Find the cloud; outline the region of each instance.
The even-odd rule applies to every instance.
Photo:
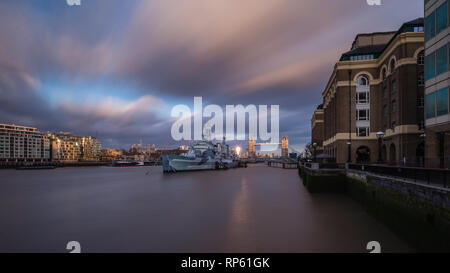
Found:
[[[326,0],[322,1],[274,0],[177,0],[87,1],[79,8],[70,8],[62,1],[19,1],[5,0],[0,2],[0,96],[2,121],[36,126],[46,130],[58,129],[88,134],[100,134],[110,145],[127,145],[142,137],[163,145],[170,134],[169,113],[162,117],[161,112],[170,111],[170,102],[191,100],[195,96],[203,96],[204,100],[216,104],[278,104],[284,114],[280,122],[283,135],[288,135],[299,144],[309,137],[309,119],[315,106],[321,102],[321,93],[340,54],[348,49],[355,35],[361,32],[395,30],[404,22],[423,15],[423,2],[407,0],[386,0],[381,7],[369,7],[364,0]],[[50,82],[59,82],[73,90],[78,86],[103,86],[102,98],[93,100],[83,92],[76,93],[81,99],[74,100],[62,87],[56,101],[52,101],[45,85]],[[107,88],[117,84],[113,95]]]

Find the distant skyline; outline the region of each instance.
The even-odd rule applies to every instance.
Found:
[[[68,131],[80,135],[98,136],[105,148],[128,148],[135,143],[155,144],[159,147],[185,145],[187,142],[174,142],[170,136],[170,109],[177,104],[192,105],[194,96],[202,96],[205,103],[222,105],[231,104],[280,105],[280,136],[287,136],[294,147],[301,149],[310,139],[310,119],[314,110],[321,101],[321,95],[335,63],[343,52],[348,51],[355,36],[359,33],[397,30],[403,23],[423,16],[423,0],[383,0],[382,6],[369,6],[365,0],[309,0],[305,1],[281,0],[96,0],[82,1],[82,6],[68,6],[65,0],[1,0],[0,6],[0,122],[36,127],[43,131]]]

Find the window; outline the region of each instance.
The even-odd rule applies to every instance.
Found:
[[[392,83],[392,93],[396,92],[397,90],[397,84],[396,80],[393,80]]]
[[[395,100],[393,101],[392,102],[392,113],[395,113],[397,110],[397,105]]]
[[[424,32],[424,27],[414,27],[414,32]]]
[[[436,93],[432,93],[427,95],[426,96],[425,102],[426,112],[426,117],[427,119],[434,118],[436,115]]]
[[[418,58],[417,61],[418,65],[424,65],[425,63],[424,51],[422,51],[418,54]]]
[[[386,68],[383,68],[382,71],[382,79],[385,80],[386,80],[387,76],[387,73]]]
[[[370,134],[370,129],[367,127],[358,127],[357,130],[357,136],[360,137],[368,137]]]
[[[396,127],[396,122],[394,122],[396,121],[392,122],[391,127],[391,128],[394,132]]]
[[[448,5],[446,1],[445,3],[440,6],[436,11],[436,16],[435,14],[436,20],[436,34],[438,34],[446,28],[447,28],[448,22]]]
[[[385,105],[383,107],[383,114],[384,118],[387,118],[388,116],[388,107],[389,106]]]
[[[424,106],[424,98],[423,96],[419,96],[417,99],[417,107],[419,108],[423,108]]]
[[[418,86],[424,86],[425,82],[424,75],[423,73],[419,73],[417,80],[418,80]]]
[[[435,14],[434,12],[427,17],[426,16],[425,23],[426,30],[425,33],[425,40],[428,40],[434,37],[436,32],[435,23]]]
[[[367,77],[363,76],[361,76],[359,77],[357,82],[359,86],[368,86],[369,84],[369,79],[368,81]]]
[[[435,69],[435,54],[434,52],[427,56],[426,56],[425,75],[426,80],[428,80],[434,77],[436,72]]]
[[[350,61],[355,61],[366,60],[370,60],[374,59],[374,55],[358,55],[354,56],[350,56]]]
[[[388,97],[387,86],[384,86],[383,91],[383,97],[386,98]]]
[[[366,109],[362,110],[358,110],[356,111],[357,115],[357,120],[360,121],[368,121],[370,116],[370,111],[369,109]]]
[[[357,92],[357,103],[360,104],[365,104],[369,103],[369,93],[367,92]]]
[[[447,71],[448,71],[448,52],[447,45],[446,45],[437,50],[435,54],[436,54],[436,75],[439,75]]]
[[[396,69],[396,64],[394,59],[392,59],[390,63],[391,74],[392,73],[394,73]]]
[[[447,115],[449,112],[448,113],[449,107],[449,99],[448,88],[444,88],[446,89],[442,89],[436,92],[436,108],[437,116]]]

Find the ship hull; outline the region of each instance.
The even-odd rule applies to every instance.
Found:
[[[217,165],[218,161],[213,159],[193,158],[186,157],[182,156],[170,155],[162,155],[163,167],[163,172],[175,172],[190,171],[211,170],[215,170]]]

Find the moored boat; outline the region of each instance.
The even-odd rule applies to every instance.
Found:
[[[116,161],[111,165],[114,167],[140,167],[145,166],[144,162],[134,161]]]

